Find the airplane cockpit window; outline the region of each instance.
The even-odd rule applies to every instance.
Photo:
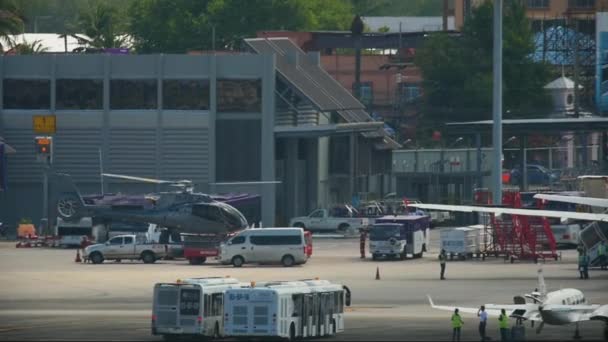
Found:
[[[121,237],[117,237],[113,238],[108,241],[109,245],[121,245],[123,241],[123,238]]]

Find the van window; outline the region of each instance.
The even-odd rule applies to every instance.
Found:
[[[245,241],[245,236],[236,236],[238,237],[234,237],[231,241],[230,239],[231,243],[232,244],[243,244]]]
[[[297,235],[279,235],[273,236],[270,235],[266,236],[250,236],[250,242],[255,245],[298,245],[302,244],[301,236]]]

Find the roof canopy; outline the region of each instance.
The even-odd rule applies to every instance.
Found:
[[[539,119],[510,119],[502,121],[503,133],[510,135],[535,134],[541,133],[546,134],[566,132],[570,131],[581,132],[590,132],[595,131],[608,130],[608,118],[592,117],[594,118],[569,118],[549,119],[545,118]],[[485,121],[459,122],[447,123],[446,126],[450,134],[465,134],[486,133],[492,131],[493,124],[493,120],[483,120]]]

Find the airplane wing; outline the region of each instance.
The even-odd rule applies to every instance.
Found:
[[[547,313],[551,312],[558,313],[562,315],[567,315],[574,322],[578,321],[597,320],[608,320],[608,305],[569,305],[549,304],[542,307],[542,311]]]
[[[469,206],[465,205],[452,205],[430,204],[410,204],[409,206],[415,207],[423,209],[468,212],[481,212],[499,214],[548,217],[590,221],[608,221],[608,214],[583,213],[575,212],[546,210],[524,209],[511,208],[493,207]]]
[[[574,196],[555,195],[547,194],[535,194],[534,198],[552,201],[563,202],[567,203],[580,204],[604,208],[608,208],[608,199],[601,198],[597,198]]]
[[[540,315],[537,304],[527,303],[529,304],[508,304],[504,305],[496,304],[485,304],[485,309],[489,316],[499,317],[501,313],[501,309],[504,309],[508,316],[515,317],[520,317],[524,319],[535,321],[542,321],[542,317]],[[457,307],[461,313],[478,314],[479,307],[475,308],[455,306],[449,306],[435,305],[431,297],[427,295],[430,304],[433,309],[448,311],[453,312]]]

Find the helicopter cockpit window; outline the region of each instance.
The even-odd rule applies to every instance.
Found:
[[[222,209],[222,213],[226,222],[230,225],[232,226],[241,227],[247,226],[247,222],[243,215],[240,212],[234,208],[229,206],[224,206],[223,204]]]
[[[207,220],[214,221],[219,221],[222,219],[221,215],[220,210],[218,207],[211,205],[197,205],[192,208],[192,213],[195,215]]]

